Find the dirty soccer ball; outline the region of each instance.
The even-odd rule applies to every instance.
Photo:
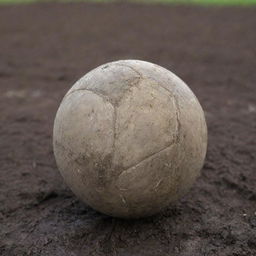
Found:
[[[126,218],[136,218],[153,215],[184,194],[191,186],[199,175],[205,158],[207,143],[207,129],[203,111],[196,97],[184,82],[170,71],[157,65],[148,62],[136,60],[122,60],[103,65],[91,71],[77,81],[64,97],[57,112],[54,124],[53,141],[55,158],[59,169],[66,183],[79,198],[93,208],[101,212],[112,216]]]

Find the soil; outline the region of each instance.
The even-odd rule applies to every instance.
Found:
[[[68,4],[41,4],[1,6],[0,11],[0,159],[0,255],[30,255],[55,256],[114,255],[127,256],[180,255],[184,256],[213,255],[255,256],[256,252],[256,75],[256,8],[232,8],[172,6],[127,4]],[[124,220],[112,218],[96,212],[79,201],[65,185],[56,167],[52,147],[52,131],[54,116],[64,94],[77,79],[94,67],[109,61],[128,58],[142,59],[159,64],[173,71],[188,83],[199,99],[206,113],[209,135],[209,143],[207,157],[201,176],[188,194],[160,214],[150,218],[135,220]]]

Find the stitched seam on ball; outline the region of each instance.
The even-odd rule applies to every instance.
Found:
[[[180,122],[180,110],[178,102],[175,94],[165,87],[158,83],[154,78],[150,77],[148,78],[156,82],[157,82],[158,85],[162,88],[164,89],[172,95],[170,95],[171,97],[174,101],[175,108],[175,112],[177,124],[177,130],[175,135],[175,139],[174,143],[178,143],[180,136],[181,123]]]
[[[130,88],[124,91],[123,94],[118,100],[115,105],[117,107],[121,106],[120,105],[120,104],[127,94],[133,87],[138,85],[140,83],[141,79],[140,76],[138,79],[137,76],[134,80],[134,81],[131,82],[131,84]]]
[[[141,73],[139,72],[134,68],[126,64],[123,64],[117,63],[118,66],[126,67],[129,68],[137,74],[139,75],[138,79],[136,76],[133,82],[132,83],[132,84],[128,90],[124,91],[123,95],[120,98],[117,103],[117,107],[118,107],[120,103],[127,94],[128,91],[129,93],[129,90],[138,85],[143,77]]]
[[[111,100],[108,96],[104,95],[92,90],[90,90],[86,88],[82,88],[80,89],[76,89],[65,95],[64,98],[65,98],[73,93],[77,91],[81,91],[85,90],[93,93],[97,95],[108,102],[114,107],[116,104],[113,102]],[[138,85],[140,81],[143,77],[141,73],[134,68],[126,64],[121,64],[117,63],[117,65],[130,68],[132,70],[137,74],[139,75],[139,78],[131,87]],[[121,102],[122,99],[128,90],[127,89],[124,93],[124,95],[117,101],[120,102]]]
[[[173,100],[175,107],[175,112],[177,124],[177,129],[175,133],[174,141],[168,146],[162,149],[147,156],[138,162],[128,167],[124,170],[125,171],[129,169],[134,167],[142,162],[147,159],[167,149],[177,143],[179,138],[180,130],[179,112],[179,108],[177,104],[176,99],[173,93],[169,90],[163,86],[159,84],[159,82],[153,78],[149,76],[147,78],[150,80],[152,80],[157,83],[160,87],[168,92],[168,96],[169,96],[171,100]],[[136,86],[141,83],[140,82],[142,77],[143,79],[143,75],[138,71],[134,68],[126,64],[116,64],[118,65],[127,67],[131,69],[135,72],[140,76],[140,78],[132,87]],[[125,97],[127,90],[119,101],[120,102]],[[123,170],[119,175],[120,176],[123,172]],[[116,133],[115,135],[115,140],[116,138]],[[113,158],[114,160],[114,156],[113,154]]]
[[[177,101],[177,97],[176,99],[175,95],[173,95],[174,101],[176,107],[175,111],[177,124],[178,126],[177,125],[176,139],[175,143],[178,143],[180,138],[181,123],[180,122],[180,110],[179,105]]]
[[[122,174],[130,169],[134,168],[145,161],[155,156],[168,149],[174,146],[173,142],[172,144],[171,144],[164,148],[158,151],[147,156],[138,162],[130,166],[123,170],[122,171],[119,175],[119,176],[122,175]]]
[[[143,76],[139,71],[132,67],[126,64],[117,63],[117,65],[130,68],[132,70],[139,75],[140,79],[144,77]]]
[[[114,109],[114,105],[109,98],[109,97],[106,96],[97,92],[95,92],[95,91],[84,88],[80,88],[82,89],[77,89],[73,91],[72,91],[66,95],[65,96],[64,98],[74,93],[74,92],[81,91],[87,91],[92,93],[98,96],[104,101],[106,101],[111,104]]]
[[[113,138],[112,153],[112,159],[111,163],[113,167],[114,163],[114,161],[116,146],[116,135],[117,137],[116,130],[116,123],[117,115],[117,111],[115,106],[112,107],[114,107],[113,118]]]
[[[114,137],[112,153],[112,164],[114,167],[114,163],[116,148],[117,130],[116,128],[117,122],[117,108],[122,101],[125,97],[129,91],[129,89],[125,91],[124,91],[123,95],[120,98],[117,103],[117,105],[113,105],[114,109],[113,128]],[[142,76],[140,73],[133,68],[127,65],[121,64],[117,64],[117,65],[130,68],[131,69],[137,74],[139,75],[139,76],[138,80],[137,77],[133,80],[135,81],[130,88],[130,89],[136,86],[140,83]]]

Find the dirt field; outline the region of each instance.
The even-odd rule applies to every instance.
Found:
[[[17,255],[54,256],[116,255],[127,256],[168,256],[179,255],[186,256],[213,255],[256,256],[256,70],[256,9],[155,6],[116,4],[38,4],[32,5],[0,7],[0,172],[0,255],[7,256]],[[175,72],[187,82],[198,97],[205,111],[209,130],[209,144],[207,158],[201,176],[189,194],[157,216],[140,220],[124,221],[99,214],[77,200],[64,183],[56,167],[52,149],[52,132],[53,120],[60,101],[70,86],[80,77],[91,69],[106,62],[126,58],[135,58],[155,62]]]

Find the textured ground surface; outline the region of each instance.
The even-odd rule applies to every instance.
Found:
[[[153,255],[217,255],[256,256],[256,178],[255,174],[256,86],[256,33],[256,9],[184,7],[125,5],[65,4],[46,4],[41,5],[0,7],[0,171],[0,254],[6,256],[19,255],[59,255],[63,256],[98,255],[146,256]],[[91,69],[105,62],[125,58],[136,58],[155,62],[172,70],[186,81],[198,97],[206,113],[209,132],[209,144],[207,158],[201,176],[189,194],[157,216],[141,220],[125,221],[108,217],[95,212],[78,201],[65,185],[56,168],[52,150],[52,128],[54,116],[61,99],[73,82]]]

